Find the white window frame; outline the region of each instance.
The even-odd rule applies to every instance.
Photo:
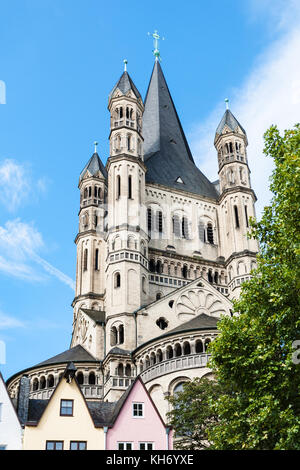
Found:
[[[146,442],[142,441],[144,442],[140,442],[138,443],[139,445],[139,450],[143,450],[141,448],[141,444],[144,444],[146,448],[144,449],[147,450],[155,450],[155,443],[153,442],[148,441]],[[148,449],[148,445],[150,444],[152,445],[152,449]]]
[[[137,418],[139,419],[144,418],[144,403],[142,402],[132,402],[132,416],[133,418]],[[134,405],[142,405],[142,415],[140,416],[136,416],[134,413]]]
[[[134,450],[134,443],[131,441],[117,441],[117,450]],[[125,448],[127,444],[130,444],[131,445],[131,449],[119,449],[119,444],[123,444]]]

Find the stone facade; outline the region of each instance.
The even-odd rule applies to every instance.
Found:
[[[256,267],[257,241],[247,238],[250,217],[255,217],[255,195],[251,187],[247,150],[247,134],[228,108],[217,129],[214,143],[219,166],[219,181],[211,183],[201,173],[194,163],[159,63],[155,62],[145,103],[126,71],[109,95],[108,109],[110,114],[110,153],[105,168],[96,150],[80,175],[79,186],[80,195],[79,230],[75,240],[77,246],[76,289],[73,305],[74,313],[71,350],[81,345],[93,358],[91,363],[81,363],[72,358],[82,382],[81,387],[87,399],[93,397],[100,400],[117,401],[139,373],[163,417],[169,408],[164,398],[183,382],[209,374],[207,346],[217,335],[216,322],[221,315],[232,315],[232,299],[238,298],[242,283],[251,278],[251,271]],[[28,373],[31,379],[31,398],[49,398],[66,363],[54,364],[32,368]],[[16,397],[21,373],[15,375],[9,382],[10,393]],[[89,373],[93,372],[93,383],[89,383]],[[171,180],[171,174],[177,174],[176,179]],[[206,320],[215,318],[215,324]]]

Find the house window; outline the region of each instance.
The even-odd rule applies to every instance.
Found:
[[[70,444],[70,450],[87,450],[87,442],[85,441],[71,441]]]
[[[61,401],[60,408],[60,416],[73,416],[73,400],[66,400],[62,399]]]
[[[118,442],[118,450],[132,450],[133,448],[133,443],[131,442]]]
[[[46,441],[46,450],[63,450],[63,441]]]
[[[133,417],[137,417],[139,418],[144,417],[144,404],[142,403],[133,403],[132,405],[133,413]]]
[[[153,450],[154,448],[154,443],[152,442],[140,442],[139,445],[139,450]]]

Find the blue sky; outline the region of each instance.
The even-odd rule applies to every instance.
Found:
[[[76,251],[73,241],[77,233],[79,200],[77,185],[79,174],[92,153],[94,139],[99,142],[99,154],[105,163],[108,151],[109,117],[107,106],[108,94],[122,73],[124,57],[128,60],[128,71],[144,97],[153,66],[152,41],[146,32],[156,29],[166,38],[161,44],[162,66],[186,134],[199,167],[212,180],[217,179],[216,157],[213,145],[214,131],[224,111],[224,98],[230,97],[230,107],[248,133],[252,184],[258,196],[258,215],[269,200],[268,179],[273,166],[262,154],[262,134],[270,124],[277,123],[281,129],[292,126],[299,120],[300,88],[299,56],[300,40],[300,21],[299,3],[295,0],[216,0],[212,2],[193,0],[136,1],[70,0],[1,0],[0,57],[0,338],[6,344],[6,364],[0,365],[5,378],[22,369],[31,366],[68,348],[71,340],[73,287],[75,275]]]

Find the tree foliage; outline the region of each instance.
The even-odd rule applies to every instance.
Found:
[[[285,131],[282,137],[276,126],[272,126],[265,134],[265,154],[274,159],[275,167],[271,179],[271,189],[273,196],[270,206],[265,207],[261,222],[251,221],[251,236],[259,240],[261,252],[258,258],[257,268],[251,280],[243,284],[240,299],[234,303],[234,311],[240,314],[231,318],[223,318],[218,325],[220,333],[209,349],[212,354],[211,363],[221,388],[230,391],[218,398],[214,405],[215,414],[219,417],[219,425],[209,429],[209,438],[213,443],[213,448],[224,449],[300,449],[300,366],[294,362],[296,357],[293,342],[300,339],[300,307],[299,302],[300,264],[299,260],[300,248],[300,193],[299,188],[300,164],[300,125],[296,125],[293,129]]]
[[[174,448],[195,450],[196,449],[205,449],[209,447],[208,438],[209,429],[217,424],[218,419],[212,405],[221,394],[221,390],[218,384],[213,380],[206,378],[201,379],[197,378],[192,381],[188,382],[183,385],[183,391],[168,398],[168,400],[171,404],[173,409],[168,414],[170,424],[174,427],[176,437],[174,444]]]

